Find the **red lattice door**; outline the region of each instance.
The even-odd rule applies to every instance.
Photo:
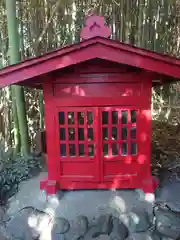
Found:
[[[111,183],[117,183],[115,187],[136,187],[140,180],[140,176],[138,173],[141,169],[137,160],[140,153],[139,148],[140,131],[138,127],[139,123],[138,113],[137,109],[117,107],[113,106],[114,107],[89,107],[59,108],[57,113],[58,117],[58,156],[58,169],[61,186],[67,187],[70,182],[82,183],[79,186],[86,188],[85,182],[91,182],[92,184],[87,186],[109,188]]]
[[[82,181],[99,181],[99,163],[97,143],[98,141],[98,108],[91,108],[75,107],[73,108],[59,108],[57,113],[58,117],[58,127],[59,131],[58,138],[58,151],[59,159],[58,157],[59,165],[59,175],[61,180]]]
[[[136,179],[138,170],[137,158],[138,156],[138,140],[139,134],[137,130],[137,120],[138,110],[134,109],[127,108],[125,109],[121,107],[105,107],[100,109],[101,135],[102,143],[102,153],[101,151],[103,161],[102,168],[102,177],[103,181],[112,181],[114,182],[120,180],[132,179]]]

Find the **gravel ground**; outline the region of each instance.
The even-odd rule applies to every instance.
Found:
[[[123,240],[127,239],[132,240],[140,239],[157,240],[180,239],[180,200],[180,194],[178,190],[180,187],[180,182],[177,177],[173,176],[169,173],[165,172],[164,179],[162,178],[161,184],[156,193],[155,203],[147,202],[143,193],[137,190],[132,190],[82,191],[61,191],[56,194],[51,196],[46,200],[45,194],[39,190],[39,180],[47,174],[44,172],[38,176],[25,182],[21,183],[19,192],[9,200],[9,206],[6,213],[0,210],[0,239],[38,240],[89,240],[93,239],[102,240]]]

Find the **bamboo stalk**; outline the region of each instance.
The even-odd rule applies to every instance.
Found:
[[[142,47],[143,47],[142,44],[142,37],[144,34],[143,35],[144,31],[144,15],[145,1],[143,0],[139,0],[139,10],[138,21],[139,19],[138,24],[138,30],[139,28],[138,39],[137,46]]]
[[[120,35],[121,37],[121,41],[124,42],[125,42],[125,10],[124,12],[125,6],[125,0],[121,0],[120,4],[121,2],[121,10],[120,8],[121,12],[121,23],[120,21],[121,25],[120,30],[121,31]]]
[[[19,128],[20,130],[21,144],[21,150],[22,154],[27,156],[30,150],[29,143],[28,139],[29,141],[27,122],[25,105],[24,92],[22,87],[18,86],[12,86],[13,97],[15,102],[16,102],[16,109],[14,108],[14,121],[15,125],[18,121],[19,125],[19,127],[18,124],[14,127],[18,130]],[[14,64],[20,61],[19,47],[19,43],[18,28],[16,14],[16,1],[14,0],[6,0],[7,17],[8,25],[9,44],[10,56],[10,60],[11,64]],[[17,117],[16,114],[16,110],[17,108]],[[18,142],[19,144],[19,139]]]

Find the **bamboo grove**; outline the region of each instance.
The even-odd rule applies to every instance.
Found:
[[[179,56],[180,41],[179,28],[180,0],[101,0],[97,1],[89,0],[26,0],[10,1],[14,6],[8,4],[8,0],[0,0],[0,67],[2,68],[10,64],[16,63],[32,57],[38,56],[57,48],[79,41],[79,31],[83,23],[84,16],[90,8],[95,8],[97,12],[105,16],[107,24],[111,26],[112,30],[112,38],[133,45],[162,53]],[[34,89],[30,89],[11,86],[0,90],[0,130],[1,138],[5,139],[6,147],[14,147],[17,152],[27,153],[34,150],[36,132],[44,128],[43,105],[43,97],[41,91]],[[163,89],[154,89],[154,100],[158,107],[160,102],[169,99],[166,95],[174,97],[175,88],[172,86],[167,86]],[[15,22],[8,20],[10,16],[14,10]],[[15,53],[8,48],[10,43],[15,45]],[[178,101],[180,98],[176,91],[175,97]],[[14,28],[17,33],[12,34]]]

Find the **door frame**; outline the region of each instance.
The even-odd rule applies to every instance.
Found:
[[[61,164],[66,163],[73,163],[73,164],[77,162],[77,164],[84,163],[94,162],[96,170],[96,174],[94,176],[94,180],[91,179],[88,180],[93,181],[99,182],[101,183],[105,181],[110,181],[113,179],[106,179],[104,171],[105,164],[111,163],[116,164],[120,166],[125,167],[124,162],[127,162],[131,158],[136,168],[137,163],[135,165],[139,152],[139,148],[137,151],[137,156],[129,156],[129,154],[126,156],[112,156],[111,159],[106,159],[103,154],[103,136],[102,131],[103,127],[102,122],[102,113],[105,108],[110,108],[110,114],[113,109],[117,108],[120,110],[128,110],[128,112],[132,110],[136,110],[138,114],[138,109],[132,106],[122,106],[118,104],[115,106],[101,106],[87,107],[83,106],[75,107],[56,107],[56,129],[59,130],[58,116],[58,112],[62,111],[66,113],[69,112],[74,112],[78,113],[78,110],[85,113],[85,117],[88,110],[94,112],[94,122],[93,126],[94,132],[94,138],[93,142],[95,147],[94,152],[95,154],[93,158],[85,157],[87,158],[81,157],[83,158],[77,156],[76,158],[65,157],[61,157],[57,158],[58,172],[59,176],[63,177],[61,170]],[[75,127],[75,135],[76,140],[72,142],[76,145],[76,153],[77,151],[77,144],[79,144],[78,137],[78,125],[76,124],[71,127]],[[59,146],[60,142],[59,141],[59,133],[60,132],[56,131],[56,143],[57,141],[56,148],[57,156],[59,156],[60,149]],[[72,125],[65,123],[64,127],[66,128],[66,134],[68,137],[68,127]],[[138,126],[136,130],[137,138],[136,142],[138,143],[139,129]],[[107,124],[108,129],[112,128],[112,124]],[[67,139],[65,142],[66,146],[70,143]],[[138,125],[138,115],[137,113],[136,125]],[[109,139],[108,144],[112,143],[114,141]],[[81,181],[89,181],[86,179],[81,178]],[[84,140],[85,144],[87,148],[88,142]],[[87,131],[86,126],[88,125],[84,124],[85,131]],[[74,181],[79,181],[79,179],[74,179]],[[78,122],[77,121],[76,116],[74,121]],[[119,161],[120,157],[122,159],[120,163]],[[127,142],[131,141],[128,138]],[[109,118],[112,116],[109,114]],[[84,134],[87,136],[87,132]],[[110,137],[111,130],[109,134]],[[87,150],[86,153],[87,155]]]

